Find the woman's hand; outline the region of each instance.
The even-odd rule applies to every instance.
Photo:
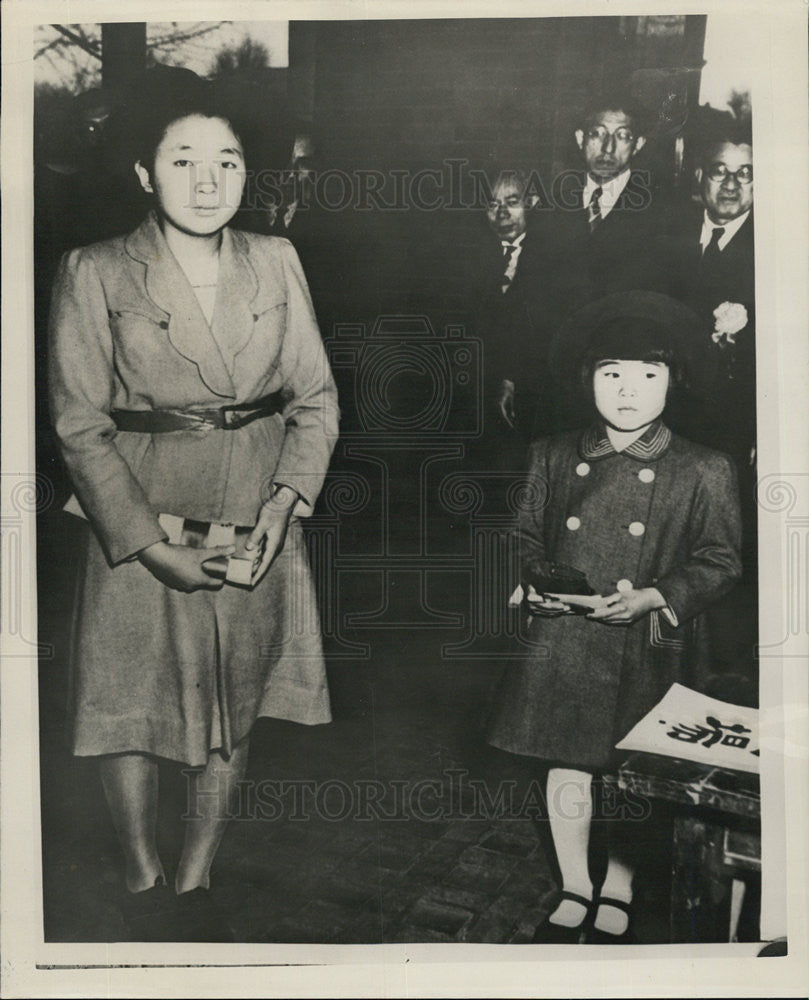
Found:
[[[643,588],[616,592],[606,597],[604,606],[589,613],[586,617],[592,620],[613,625],[629,625],[652,611],[666,606],[666,601],[656,588]]]
[[[216,578],[207,572],[202,564],[207,560],[217,557],[232,555],[236,549],[233,545],[208,548],[195,548],[159,541],[138,552],[138,559],[152,574],[158,580],[171,589],[187,593],[201,589],[218,590],[223,586],[224,580]]]
[[[281,485],[271,499],[262,505],[257,522],[245,544],[245,548],[248,553],[256,549],[263,536],[266,540],[264,552],[260,563],[253,577],[254,585],[262,578],[284,546],[290,517],[299,496],[297,492],[290,487]]]

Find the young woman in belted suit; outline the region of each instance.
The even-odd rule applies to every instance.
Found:
[[[539,943],[625,943],[630,940],[630,906],[633,896],[633,860],[618,837],[611,836],[605,880],[595,896],[588,861],[592,816],[592,780],[615,764],[614,746],[659,701],[674,682],[694,686],[701,654],[693,629],[707,607],[729,589],[740,576],[740,515],[735,473],[729,457],[673,435],[661,418],[671,389],[680,379],[699,325],[684,306],[656,292],[617,293],[587,307],[571,320],[559,345],[569,385],[578,374],[596,405],[597,419],[589,428],[535,441],[529,452],[529,500],[519,518],[518,538],[524,588],[537,591],[522,605],[530,614],[529,640],[535,649],[507,673],[497,696],[488,740],[501,749],[539,759],[545,774],[549,825],[563,884],[556,905],[533,939]],[[587,614],[573,614],[575,604],[541,596],[550,593],[573,595],[588,589],[604,598]]]
[[[227,225],[239,207],[245,178],[244,150],[236,128],[214,107],[202,82],[192,94],[163,95],[135,167],[141,186],[154,198],[154,209],[132,234],[72,251],[63,258],[53,294],[50,338],[50,398],[54,424],[75,491],[67,509],[86,517],[91,527],[79,568],[73,639],[71,703],[73,753],[99,758],[103,785],[125,858],[129,932],[139,938],[177,934],[180,939],[229,939],[227,928],[195,919],[210,910],[209,871],[227,821],[228,807],[246,765],[248,735],[257,716],[271,716],[311,725],[331,720],[315,597],[298,517],[312,513],[338,432],[337,398],[305,280],[294,250],[286,240],[234,231]],[[155,838],[160,757],[193,767],[183,850],[171,892]],[[214,565],[235,554],[256,560],[252,589],[225,584]],[[171,927],[159,914],[173,912]]]

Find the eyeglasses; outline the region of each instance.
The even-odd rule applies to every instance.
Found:
[[[634,136],[631,130],[625,127],[621,127],[611,132],[603,125],[599,125],[588,129],[586,133],[586,139],[589,141],[596,141],[602,143],[610,136],[614,137],[616,141],[625,144],[629,144],[633,142]]]
[[[747,185],[753,183],[753,169],[752,165],[745,165],[734,171],[730,171],[721,161],[713,164],[708,168],[707,173],[708,178],[715,182],[724,182],[727,178],[731,177],[740,184]]]

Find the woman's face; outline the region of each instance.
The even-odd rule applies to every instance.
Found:
[[[670,377],[669,368],[665,363],[634,360],[601,360],[596,366],[593,377],[595,402],[599,413],[608,424],[617,430],[629,432],[643,428],[660,416],[665,407]]]
[[[158,209],[165,223],[187,235],[203,237],[215,234],[229,222],[239,208],[245,180],[245,164],[241,144],[228,123],[223,119],[192,115],[177,120],[169,125],[155,152],[154,167],[151,173],[138,161],[135,168],[144,190],[155,195]]]

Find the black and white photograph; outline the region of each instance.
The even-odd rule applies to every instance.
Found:
[[[179,966],[264,969],[258,995],[602,995],[620,957],[619,994],[756,996],[776,982],[792,997],[805,970],[807,565],[806,378],[806,5],[782,2],[766,10],[716,3],[683,14],[659,4],[495,8],[205,4],[141,5],[9,5],[4,60],[4,291],[3,602],[4,734],[28,746],[27,759],[4,749],[4,932],[33,958],[37,986],[11,969],[8,996],[76,995],[46,973],[174,974],[172,981],[84,979],[86,995],[190,995]],[[319,966],[320,984],[269,985],[279,966]],[[802,34],[791,78],[772,48],[789,27]],[[25,869],[27,930],[6,914]],[[11,817],[9,783],[20,782],[26,822]],[[464,972],[429,975],[429,963],[467,963]],[[661,978],[669,960],[689,966],[682,980]],[[791,114],[803,128],[788,138],[778,125]]]

